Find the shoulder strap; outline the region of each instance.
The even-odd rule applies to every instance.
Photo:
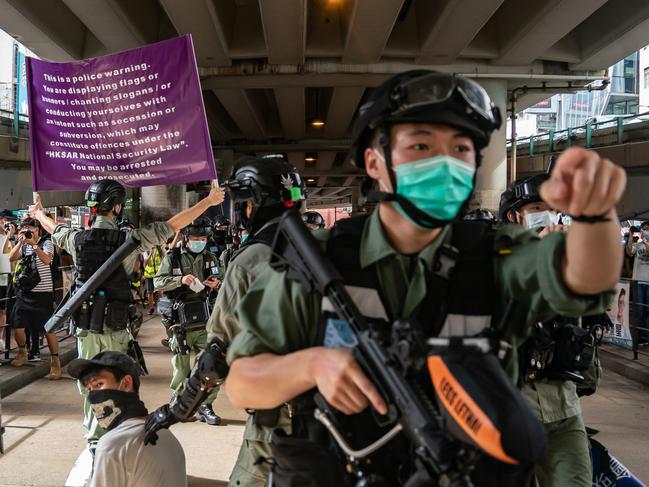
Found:
[[[355,217],[349,218],[337,221],[332,228],[328,239],[326,252],[328,257],[342,276],[345,283],[351,285],[363,287],[370,287],[379,290],[378,277],[374,269],[370,271],[365,271],[361,269],[360,258],[360,248],[363,231],[369,215],[363,215]]]
[[[279,223],[273,223],[252,235],[235,251],[226,264],[228,264],[232,262],[250,245],[258,243],[263,244],[269,247],[272,247]]]
[[[495,306],[496,294],[494,282],[493,265],[495,228],[489,222],[473,221],[460,221],[453,223],[438,251],[427,284],[427,294],[413,315],[430,337],[440,334],[449,313],[468,315],[492,315]]]

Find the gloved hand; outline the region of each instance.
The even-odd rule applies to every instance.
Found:
[[[145,432],[144,443],[155,445],[158,439],[157,431],[161,429],[166,429],[180,421],[171,410],[169,404],[165,404],[157,409],[152,413],[149,414],[145,423]]]

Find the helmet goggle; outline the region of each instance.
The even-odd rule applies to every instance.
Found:
[[[296,173],[287,173],[287,174],[275,176],[276,183],[276,187],[281,187],[280,194],[276,196],[284,205],[292,205],[299,201],[303,200],[306,196],[303,190],[303,185],[300,175]],[[253,178],[248,177],[241,179],[231,179],[225,182],[224,186],[233,193],[233,201],[240,201],[255,198]],[[270,195],[273,189],[264,187],[263,191]]]
[[[393,105],[392,116],[398,116],[421,107],[442,104],[448,101],[457,93],[475,113],[490,125],[499,126],[501,122],[499,114],[484,88],[473,80],[445,73],[433,73],[414,78],[395,87],[391,95],[391,104]]]
[[[547,174],[541,174],[536,176],[531,177],[513,185],[512,189],[514,194],[517,199],[526,200],[540,200],[540,190],[541,184],[547,180],[548,176]]]

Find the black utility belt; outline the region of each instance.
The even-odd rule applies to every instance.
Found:
[[[527,342],[523,345],[524,349],[521,354],[522,364],[522,374],[524,382],[533,382],[540,379],[572,380],[576,382],[583,380],[582,373],[588,370],[591,366],[597,345],[597,341],[594,335],[590,330],[570,324],[559,326],[556,330],[541,327],[535,328]]]
[[[177,334],[180,333],[187,333],[195,331],[204,330],[206,329],[206,322],[196,322],[198,323],[184,324],[177,324],[172,327],[172,331]]]
[[[80,329],[89,331],[93,333],[104,333],[105,330],[114,331],[120,331],[126,329],[128,325],[132,315],[135,311],[134,307],[129,303],[114,301],[109,302],[101,296],[90,301],[82,303],[81,307],[73,314],[73,320],[76,327]]]

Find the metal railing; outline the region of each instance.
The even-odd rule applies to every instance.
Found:
[[[17,346],[12,346],[13,337],[12,336],[13,329],[9,315],[12,302],[15,301],[15,290],[13,284],[13,273],[0,273],[0,276],[6,277],[7,281],[7,295],[0,297],[0,302],[5,303],[5,323],[0,325],[0,338],[5,349],[1,352],[5,360],[0,359],[0,362],[8,362],[11,352],[17,351]],[[54,288],[54,292],[55,298],[61,299],[66,295],[74,281],[74,276],[75,270],[74,266],[61,266],[62,281],[62,285]],[[56,331],[57,339],[60,342],[70,337],[69,328],[65,327]],[[39,348],[43,349],[46,345],[41,338]]]
[[[617,144],[622,144],[624,140],[625,126],[638,124],[645,122],[649,122],[649,112],[644,112],[639,114],[633,115],[618,116],[614,119],[601,121],[589,120],[586,124],[561,130],[550,130],[526,137],[516,138],[516,147],[527,145],[529,144],[529,155],[557,152],[557,143],[565,141],[565,146],[570,147],[579,135],[585,134],[585,147],[592,148],[592,139],[595,131],[610,128],[615,128],[616,140]],[[537,145],[543,142],[547,142],[546,146],[547,150],[541,151],[537,150]],[[507,140],[507,147],[511,148],[512,139]]]

